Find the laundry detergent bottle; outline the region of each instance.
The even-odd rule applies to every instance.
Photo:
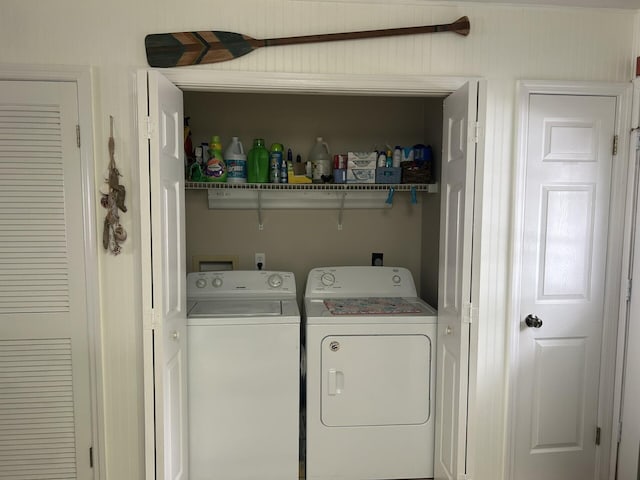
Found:
[[[247,183],[247,159],[242,142],[240,141],[238,137],[232,137],[231,143],[228,146],[224,154],[224,158],[227,169],[227,183]]]
[[[325,183],[323,177],[328,178],[332,173],[332,164],[328,144],[323,139],[323,137],[318,137],[309,154],[309,161],[311,162],[312,178],[313,183]]]
[[[205,174],[208,180],[214,182],[226,182],[227,178],[227,169],[223,158],[221,141],[219,136],[214,135],[211,140],[209,152],[210,155],[205,168]]]
[[[250,183],[269,183],[269,152],[266,148],[264,139],[260,138],[255,138],[253,144],[253,148],[249,151],[247,159],[247,181]]]

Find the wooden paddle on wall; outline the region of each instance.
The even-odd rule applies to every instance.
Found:
[[[215,63],[230,60],[245,55],[258,48],[272,46],[299,44],[380,37],[426,33],[452,32],[465,36],[470,32],[470,23],[468,18],[464,16],[452,23],[448,24],[339,33],[265,39],[256,39],[239,33],[220,31],[206,31],[153,34],[147,35],[145,39],[146,54],[149,65],[153,67],[171,67]]]

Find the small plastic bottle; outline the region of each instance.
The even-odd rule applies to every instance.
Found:
[[[270,179],[271,183],[280,183],[281,169],[283,161],[283,145],[279,143],[272,143],[270,150]]]
[[[249,183],[269,183],[269,152],[265,147],[264,139],[260,138],[255,138],[253,144],[253,148],[249,151],[247,159],[247,179]]]

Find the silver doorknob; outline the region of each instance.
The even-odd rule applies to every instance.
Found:
[[[525,319],[525,323],[528,327],[535,328],[540,328],[543,324],[543,322],[540,318],[533,314],[529,314]]]

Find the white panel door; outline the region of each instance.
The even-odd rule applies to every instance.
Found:
[[[544,95],[531,95],[528,118],[520,316],[519,358],[517,390],[515,452],[513,478],[558,480],[570,478],[594,478],[596,474],[596,437],[601,346],[604,309],[605,275],[612,153],[616,108],[615,97]]]
[[[144,309],[146,313],[144,338],[145,352],[145,372],[154,371],[153,383],[147,378],[145,383],[147,415],[147,422],[154,422],[155,450],[147,451],[148,456],[155,455],[155,460],[147,460],[147,469],[156,467],[155,478],[169,480],[188,480],[187,364],[185,231],[184,210],[183,110],[182,92],[157,72],[148,71],[148,139],[146,143],[148,162],[141,160],[141,183],[148,179],[148,188],[141,184],[143,226],[142,249],[150,245],[152,250],[143,256],[144,298]],[[146,85],[146,73],[140,73],[139,86],[142,90]],[[144,131],[147,115],[143,110],[140,114]],[[147,450],[154,447],[147,441]]]
[[[21,82],[1,81],[0,86],[0,478],[93,479],[89,453],[92,436],[85,260],[81,160],[76,138],[78,119],[77,84],[70,82]]]
[[[477,82],[469,82],[444,100],[441,221],[440,230],[440,267],[439,271],[437,360],[435,477],[439,479],[457,479],[466,473],[467,409],[469,337],[469,323],[464,321],[465,311],[470,309],[474,177],[475,173],[475,126],[477,111]]]

